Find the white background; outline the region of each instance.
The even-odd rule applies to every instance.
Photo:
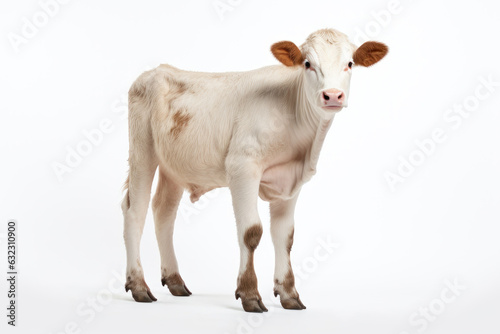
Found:
[[[395,10],[388,0],[318,1],[232,1],[232,10],[219,15],[212,1],[72,1],[62,5],[48,22],[16,49],[9,40],[15,34],[22,36],[23,25],[43,10],[37,0],[11,2],[0,7],[1,50],[0,189],[0,221],[19,220],[19,289],[18,328],[6,326],[6,280],[1,279],[1,331],[24,333],[233,333],[498,333],[500,308],[499,177],[500,68],[498,40],[500,9],[496,1],[459,1],[401,0]],[[370,69],[354,69],[349,107],[337,115],[324,146],[315,178],[303,188],[296,212],[296,234],[292,260],[296,272],[302,271],[299,290],[307,311],[284,311],[271,296],[274,259],[266,203],[259,202],[265,233],[255,256],[260,291],[270,312],[263,317],[244,313],[234,294],[239,255],[229,191],[223,189],[194,207],[185,198],[176,224],[175,243],[182,276],[193,294],[190,298],[174,298],[160,283],[160,266],[152,218],[148,215],[141,248],[146,280],[159,301],[152,304],[136,304],[115,277],[124,278],[125,252],[122,236],[121,187],[126,177],[128,145],[124,98],[131,83],[143,71],[163,63],[198,71],[241,71],[277,63],[269,51],[271,43],[289,39],[300,45],[310,32],[329,26],[347,33],[357,44],[368,38],[382,41],[391,48],[387,58]],[[53,167],[55,163],[64,164],[69,151],[87,140],[83,132],[98,128],[103,119],[113,126],[74,169],[58,178]],[[419,165],[392,189],[386,179],[387,172],[398,173],[400,159],[420,158]],[[424,157],[414,141],[428,139],[438,127],[447,138]],[[444,119],[449,109],[467,103],[471,113],[459,122]],[[333,240],[338,246],[326,259],[315,257],[319,240]],[[490,92],[481,84],[481,77],[498,83]],[[447,281],[463,286],[455,295],[447,290]],[[2,250],[5,254],[5,226],[1,229]],[[474,97],[476,89],[489,96],[480,100]],[[430,308],[428,320],[419,313]],[[6,255],[0,259],[5,272]]]

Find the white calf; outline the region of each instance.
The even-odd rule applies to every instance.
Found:
[[[193,203],[206,192],[218,187],[229,187],[232,196],[240,249],[240,265],[235,298],[241,298],[244,310],[251,312],[267,312],[257,288],[257,279],[253,264],[253,254],[262,236],[262,226],[257,210],[257,197],[270,202],[272,239],[275,247],[275,295],[279,294],[282,306],[287,309],[305,309],[295,288],[290,258],[294,229],[294,209],[301,186],[314,175],[322,144],[336,112],[347,106],[352,68],[357,65],[370,66],[384,57],[388,50],[384,43],[368,42],[357,48],[340,32],[329,28],[312,33],[300,48],[288,41],[276,43],[271,48],[272,53],[283,65],[271,66],[247,72],[227,73],[200,73],[183,71],[168,65],[163,65],[140,76],[129,90],[130,173],[125,186],[128,190],[122,204],[124,216],[124,235],[127,252],[127,276],[126,291],[130,289],[135,300],[141,302],[156,301],[144,280],[139,251],[141,238],[149,202],[152,182],[157,168],[159,175],[158,187],[152,202],[156,234],[161,256],[162,285],[166,284],[173,295],[186,296],[191,294],[180,276],[172,240],[176,212],[184,189],[189,190]]]

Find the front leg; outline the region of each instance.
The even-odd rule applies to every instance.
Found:
[[[273,242],[275,249],[275,269],[274,280],[275,278],[274,292],[275,296],[280,296],[280,301],[284,309],[295,309],[299,310],[307,308],[302,303],[295,288],[295,281],[290,260],[290,254],[293,242],[294,230],[294,210],[298,195],[298,192],[293,199],[285,200],[277,200],[270,203],[271,225],[271,233]]]
[[[237,226],[238,239],[240,250],[240,266],[235,295],[236,299],[241,298],[244,310],[248,312],[256,312],[260,313],[269,311],[264,305],[261,297],[258,291],[258,283],[254,268],[254,252],[259,243],[263,232],[261,223],[257,209],[257,201],[261,174],[257,166],[251,163],[247,163],[230,169],[229,180],[229,187],[231,192],[234,210]]]

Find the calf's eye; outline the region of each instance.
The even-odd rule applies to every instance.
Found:
[[[311,67],[311,66],[310,62],[306,60],[304,64],[307,69]]]
[[[348,67],[351,68],[352,68],[353,64],[352,60],[351,62],[348,63]]]

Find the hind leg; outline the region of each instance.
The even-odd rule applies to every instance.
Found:
[[[159,179],[157,188],[152,205],[154,216],[156,236],[161,257],[161,261],[162,285],[167,285],[173,296],[188,296],[192,294],[187,288],[179,273],[178,266],[173,245],[173,236],[175,219],[180,200],[182,196],[183,189],[173,181],[168,179],[166,175],[159,169]]]
[[[125,287],[126,291],[131,290],[134,300],[138,302],[149,302],[156,301],[145,281],[140,258],[140,242],[142,235],[150,199],[151,187],[157,165],[157,162],[153,150],[146,149],[139,155],[135,154],[131,154],[129,160],[130,168],[127,193],[122,203],[122,207],[124,218],[124,236],[127,255],[126,286]]]

